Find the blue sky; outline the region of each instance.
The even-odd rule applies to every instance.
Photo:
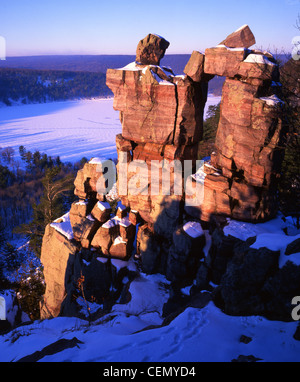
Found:
[[[0,0],[0,35],[6,39],[6,56],[50,54],[135,54],[137,42],[151,32],[164,36],[171,43],[166,53],[190,53],[194,50],[204,50],[208,47],[215,46],[229,34],[244,24],[248,24],[256,37],[256,47],[272,51],[276,48],[290,52],[292,48],[291,41],[294,36],[300,35],[300,31],[295,28],[297,17],[300,12],[300,0],[180,0],[128,0],[124,1],[116,0],[45,0]]]

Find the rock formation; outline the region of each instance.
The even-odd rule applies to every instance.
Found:
[[[235,40],[227,46],[222,44],[212,48],[206,49],[204,69],[207,74],[225,76],[226,80],[223,86],[220,113],[220,119],[215,143],[216,151],[212,153],[210,163],[204,164],[204,197],[192,208],[187,207],[188,213],[208,222],[213,214],[229,216],[236,219],[256,222],[274,217],[277,211],[276,204],[276,180],[279,174],[283,151],[281,148],[283,127],[282,120],[282,102],[275,94],[278,81],[278,68],[273,57],[270,53],[257,50],[252,51],[248,49],[250,43],[256,40],[249,35],[249,27],[244,27],[225,39],[223,43]],[[233,38],[239,34],[249,36]]]
[[[114,94],[114,109],[119,110],[122,132],[115,137],[118,155],[117,182],[120,201],[115,210],[109,203],[107,192],[115,181],[106,177],[107,169],[114,170],[114,163],[93,159],[79,171],[75,180],[75,194],[80,199],[73,204],[68,214],[47,226],[44,237],[41,258],[45,271],[46,291],[41,309],[43,318],[77,311],[71,296],[78,293],[77,280],[84,280],[85,294],[92,297],[93,284],[98,300],[111,302],[120,297],[123,276],[110,277],[118,271],[112,270],[111,259],[129,260],[134,251],[141,261],[142,270],[147,273],[160,272],[178,286],[188,285],[196,277],[196,288],[208,279],[208,266],[202,262],[205,236],[201,225],[219,215],[255,222],[271,218],[276,212],[276,183],[281,161],[280,143],[282,130],[281,102],[276,96],[274,86],[278,80],[278,71],[274,58],[268,52],[247,49],[256,42],[249,26],[243,26],[224,40],[221,44],[202,53],[194,50],[184,70],[184,75],[175,75],[172,70],[159,64],[169,44],[163,37],[150,34],[138,43],[136,61],[120,69],[107,69],[107,84]],[[217,149],[199,169],[198,147],[203,131],[203,114],[207,96],[208,81],[216,75],[227,77],[223,89],[220,118],[215,145]],[[215,266],[214,275],[223,274],[225,268]],[[110,293],[112,283],[117,293]],[[101,279],[101,287],[96,283]]]

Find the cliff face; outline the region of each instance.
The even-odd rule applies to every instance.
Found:
[[[255,222],[271,218],[276,214],[276,178],[280,169],[281,157],[280,145],[282,132],[281,101],[275,96],[278,79],[277,64],[270,53],[247,49],[256,41],[248,26],[244,26],[223,40],[221,44],[202,53],[194,51],[181,76],[175,75],[171,69],[159,66],[169,43],[160,36],[150,34],[138,44],[136,61],[120,69],[107,69],[107,84],[114,93],[114,108],[120,112],[123,133],[116,136],[116,144],[118,153],[117,176],[118,193],[121,201],[113,215],[105,190],[111,179],[107,179],[106,170],[112,165],[108,162],[92,160],[78,172],[75,182],[75,193],[79,198],[63,221],[58,221],[47,227],[42,248],[42,259],[45,269],[46,290],[42,312],[44,318],[70,311],[76,281],[82,272],[86,272],[85,286],[92,285],[97,289],[97,280],[105,280],[97,297],[111,303],[122,295],[122,279],[129,271],[115,277],[107,277],[110,273],[119,274],[116,270],[112,271],[111,259],[129,260],[134,249],[144,272],[149,273],[159,272],[165,274],[168,279],[180,285],[189,285],[196,275],[205,242],[205,236],[201,225],[219,215]],[[215,144],[216,150],[199,169],[198,144],[202,137],[203,127],[203,112],[207,96],[208,82],[215,74],[227,77],[223,87],[220,120]],[[94,272],[86,271],[86,261],[97,265]],[[105,267],[98,264],[103,258],[109,261]],[[109,293],[113,284],[118,293]]]

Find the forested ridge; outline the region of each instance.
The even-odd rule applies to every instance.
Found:
[[[35,102],[40,103],[52,101],[58,101],[70,99],[84,98],[103,97],[111,96],[112,94],[105,83],[107,77],[103,73],[63,71],[57,70],[42,70],[26,69],[0,68],[0,101],[10,106],[14,100],[25,104]]]

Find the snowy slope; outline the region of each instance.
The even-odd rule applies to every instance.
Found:
[[[132,299],[126,304],[115,304],[110,313],[91,323],[77,318],[62,317],[35,322],[15,329],[0,337],[0,362],[18,361],[35,353],[39,361],[52,362],[75,361],[82,362],[229,362],[241,356],[253,356],[263,362],[300,362],[300,342],[293,338],[299,321],[285,322],[271,321],[259,316],[232,316],[226,315],[210,301],[203,309],[188,307],[167,325],[163,325],[163,305],[168,300],[170,283],[162,274],[148,275],[142,273],[130,284],[129,293]],[[281,250],[281,257],[285,257],[292,261],[299,262],[300,253],[289,256],[284,255],[287,244],[300,236],[298,231],[292,232],[292,236],[285,236],[283,229],[292,228],[292,221],[288,218],[285,222],[279,217],[265,223],[255,225],[231,220],[225,230],[225,234],[232,234],[243,239],[256,235],[257,246],[263,245],[269,247],[276,245]],[[53,350],[54,344],[59,340],[72,340],[74,337],[77,342],[76,346]],[[135,260],[131,259],[127,262],[112,259],[114,266],[118,268],[125,266],[137,271]],[[264,236],[272,234],[274,238],[263,240]],[[247,343],[240,340],[242,336],[251,340]],[[48,355],[40,353],[45,347]],[[183,292],[188,293],[190,288],[185,288]]]
[[[16,361],[44,348],[60,339],[71,339],[75,337],[81,342],[76,347],[67,349],[41,358],[41,362],[62,362],[66,361],[79,362],[210,362],[229,362],[241,355],[252,355],[266,362],[300,362],[300,342],[292,338],[297,326],[297,322],[287,323],[267,320],[258,316],[246,317],[233,317],[223,314],[211,301],[204,309],[188,308],[173,320],[169,325],[143,331],[142,329],[151,324],[160,324],[159,314],[154,312],[146,313],[144,304],[141,309],[141,314],[134,313],[114,312],[89,325],[86,321],[75,318],[57,318],[34,323],[17,329],[0,337],[0,362]],[[251,341],[247,344],[240,341],[242,335],[250,337]],[[144,283],[152,283],[148,280]]]

